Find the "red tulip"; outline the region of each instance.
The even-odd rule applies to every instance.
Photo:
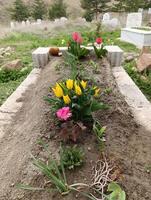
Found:
[[[97,38],[96,41],[96,43],[100,45],[103,41],[102,38]]]

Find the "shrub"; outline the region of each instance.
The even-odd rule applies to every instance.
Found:
[[[63,163],[64,167],[70,169],[75,169],[73,168],[78,167],[82,165],[83,163],[84,157],[84,153],[81,148],[76,147],[78,146],[75,146],[71,147],[67,147],[62,149],[60,156],[61,162]]]
[[[55,18],[67,17],[66,6],[63,2],[63,0],[57,0],[51,7],[49,10],[49,19],[52,20],[57,19]]]

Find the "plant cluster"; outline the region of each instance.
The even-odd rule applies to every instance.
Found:
[[[56,113],[57,118],[61,121],[66,121],[70,119],[72,119],[75,121],[92,121],[92,113],[100,109],[106,109],[107,107],[106,105],[102,103],[97,101],[97,97],[99,96],[100,89],[96,86],[92,86],[88,85],[88,82],[83,80],[76,80],[68,79],[68,80],[58,83],[52,88],[52,90],[55,96],[54,98],[50,97],[47,97],[47,100],[52,104],[53,108],[53,109]]]
[[[84,160],[84,153],[82,149],[77,147],[78,146],[75,146],[71,147],[67,147],[62,149],[60,159],[61,157],[61,162],[62,162],[64,167],[69,169],[73,169],[82,165]]]
[[[101,59],[106,56],[107,52],[107,51],[104,47],[102,38],[97,38],[96,40],[96,44],[93,44],[94,51],[97,57],[97,58],[101,58]],[[96,45],[97,43],[97,47]]]
[[[83,44],[83,39],[81,35],[82,34],[77,33],[79,32],[75,32],[72,34],[72,38],[69,42],[68,47],[68,52],[72,54],[79,59],[86,57],[89,53],[89,50],[83,47],[81,47],[82,42]]]

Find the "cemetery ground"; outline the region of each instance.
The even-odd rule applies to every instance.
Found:
[[[115,167],[111,175],[113,180],[117,181],[125,192],[128,200],[145,200],[150,199],[150,195],[151,173],[150,175],[151,159],[150,152],[151,140],[150,133],[145,130],[142,126],[137,124],[123,97],[120,93],[118,89],[109,64],[106,59],[99,60],[92,55],[80,62],[83,64],[78,64],[78,69],[80,72],[80,76],[91,83],[90,85],[94,82],[101,91],[101,96],[99,100],[110,106],[109,109],[99,111],[94,114],[94,118],[100,123],[102,127],[106,127],[105,133],[100,143],[90,127],[79,137],[77,146],[81,148],[84,152],[84,160],[82,165],[74,170],[66,170],[68,184],[79,183],[87,183],[91,182],[92,166],[94,166],[98,160],[106,158],[114,163]],[[46,177],[37,171],[32,163],[32,155],[47,160],[49,154],[46,150],[50,151],[53,158],[59,159],[60,139],[56,136],[60,131],[54,126],[54,122],[50,110],[50,105],[44,101],[43,97],[47,96],[50,87],[54,86],[56,82],[68,79],[71,73],[71,69],[66,66],[62,57],[56,58],[51,57],[49,64],[42,70],[36,84],[31,86],[25,93],[20,101],[24,101],[21,109],[14,118],[10,127],[5,130],[5,135],[0,141],[0,164],[1,168],[0,185],[0,199],[5,200],[36,200],[41,199],[45,200],[74,199],[84,200],[85,199],[90,199],[75,191],[63,196],[55,191],[49,191],[51,184]],[[68,42],[70,35],[61,33],[53,37],[26,33],[13,33],[12,35],[0,41],[1,47],[11,47],[12,51],[10,56],[5,55],[0,61],[2,65],[11,60],[17,59],[21,59],[25,68],[18,77],[18,70],[12,80],[0,82],[0,92],[1,104],[23,80],[32,69],[31,52],[39,46],[63,46]],[[140,51],[133,45],[119,41],[120,33],[118,30],[113,32],[102,32],[102,36],[105,44],[117,44],[126,52],[131,52],[136,54]],[[16,183],[23,183],[38,188],[42,188],[42,191],[26,191],[16,188]],[[86,44],[92,42],[95,32],[86,30],[80,30]],[[129,62],[125,67],[130,74],[135,73],[134,80],[138,80],[137,73],[133,68],[133,63]],[[68,142],[67,144],[70,146],[73,142]],[[78,187],[79,191],[82,187]]]

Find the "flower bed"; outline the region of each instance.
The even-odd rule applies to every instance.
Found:
[[[51,104],[46,104],[47,107],[50,106],[50,112],[46,115],[44,119],[47,123],[46,127],[42,130],[42,134],[36,154],[40,158],[33,158],[33,163],[40,171],[44,176],[38,176],[40,181],[33,181],[35,188],[23,184],[18,187],[29,190],[41,190],[36,192],[26,194],[25,199],[37,199],[43,198],[44,200],[50,198],[55,200],[62,199],[90,199],[94,200],[103,199],[117,199],[122,200],[126,199],[126,194],[122,188],[126,189],[130,200],[133,190],[132,185],[135,185],[135,180],[131,180],[129,174],[132,167],[136,167],[135,163],[129,162],[127,158],[133,159],[132,147],[129,143],[130,137],[134,136],[138,133],[138,129],[129,112],[127,106],[118,92],[115,85],[108,63],[104,60],[99,59],[91,55],[87,56],[83,60],[79,60],[80,57],[72,54],[70,50],[62,59],[59,66],[56,66],[56,74],[60,72],[60,77],[57,82],[51,85],[49,94],[44,98]],[[81,47],[78,45],[76,51]],[[55,189],[53,193],[51,189]],[[54,146],[52,149],[52,143]]]

